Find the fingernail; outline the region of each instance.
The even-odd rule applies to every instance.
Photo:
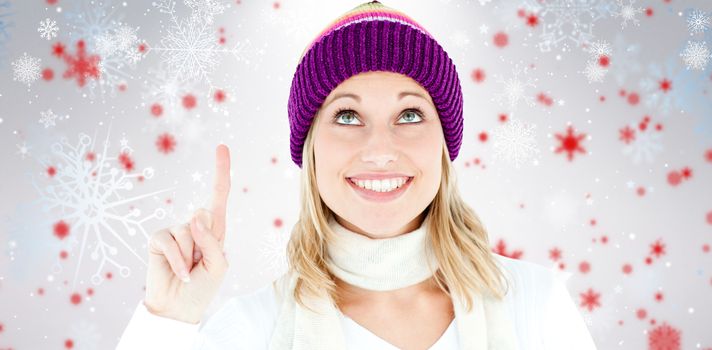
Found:
[[[182,269],[180,273],[180,276],[183,281],[183,282],[188,283],[190,282],[190,277],[187,271],[188,270]]]
[[[200,252],[201,251],[195,251],[193,255],[194,260],[196,261],[200,260],[200,259],[202,255]]]

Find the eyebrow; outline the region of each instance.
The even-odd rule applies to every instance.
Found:
[[[355,100],[360,103],[362,99],[358,95],[351,93],[339,93],[334,95],[331,100],[325,103],[324,106],[327,106],[332,103],[336,100],[340,98],[344,98],[349,97]],[[404,91],[398,94],[398,99],[400,100],[406,96],[411,95],[421,98],[429,102],[429,100],[422,94],[418,92],[408,91]]]

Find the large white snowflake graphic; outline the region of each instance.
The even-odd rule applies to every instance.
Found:
[[[636,0],[627,0],[626,4],[623,3],[623,0],[617,0],[618,7],[618,11],[613,12],[613,16],[622,18],[621,26],[623,30],[627,25],[628,21],[631,21],[634,25],[639,25],[639,21],[636,16],[638,14],[644,12],[643,8],[633,6]]]
[[[536,124],[524,123],[521,119],[512,119],[495,129],[492,134],[494,154],[495,159],[501,159],[506,161],[518,168],[525,162],[529,161],[536,155],[540,153],[535,137]],[[533,158],[532,163],[535,165],[539,162]]]
[[[59,220],[64,235],[69,239],[67,250],[76,263],[73,285],[77,284],[85,254],[95,261],[94,272],[90,279],[93,284],[98,285],[104,280],[103,271],[109,265],[117,270],[122,277],[130,276],[130,268],[122,263],[117,256],[122,249],[133,255],[145,265],[146,261],[129,241],[133,237],[138,234],[141,242],[146,243],[150,238],[142,225],[152,219],[162,219],[167,215],[163,208],[155,209],[152,213],[144,214],[137,206],[140,200],[153,197],[170,189],[129,196],[137,179],[150,179],[154,172],[152,168],[147,168],[140,172],[127,172],[119,166],[118,157],[109,156],[109,132],[98,152],[94,152],[95,145],[91,137],[80,133],[77,144],[73,144],[63,138],[51,147],[54,156],[40,160],[44,168],[53,167],[55,173],[41,185],[36,181],[32,182],[40,196],[40,201],[45,212]],[[59,273],[64,269],[58,261],[53,268],[54,273]],[[125,148],[117,155],[130,153],[130,149]]]
[[[213,88],[211,76],[218,65],[220,56],[224,54],[231,54],[239,61],[249,65],[251,61],[250,56],[256,54],[263,54],[264,50],[253,49],[249,40],[238,41],[232,48],[224,48],[217,39],[215,30],[212,26],[214,16],[223,12],[229,6],[221,1],[211,0],[184,0],[185,4],[193,10],[190,17],[183,19],[178,18],[175,8],[176,0],[163,0],[153,3],[159,11],[170,15],[170,26],[162,37],[158,46],[151,46],[148,50],[160,53],[163,65],[171,70],[170,75],[175,76],[178,82],[193,81],[205,81]]]
[[[512,76],[505,80],[500,74],[496,77],[497,82],[503,85],[502,90],[494,95],[494,100],[513,111],[517,108],[520,102],[523,102],[530,106],[534,106],[534,100],[528,89],[532,89],[536,87],[536,83],[537,79],[529,75],[529,67],[522,64],[515,64],[512,70]]]
[[[568,43],[573,43],[576,48],[594,39],[593,29],[595,22],[605,17],[610,11],[609,5],[603,0],[552,0],[548,1],[530,0],[524,0],[522,5],[527,8],[530,12],[537,13],[543,24],[538,45],[541,51],[548,52],[555,48],[561,48],[569,51]]]

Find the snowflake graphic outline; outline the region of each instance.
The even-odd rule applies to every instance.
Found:
[[[512,119],[503,125],[494,130],[492,134],[494,154],[495,159],[503,159],[514,165],[517,169],[527,160],[540,153],[535,137],[536,124],[523,123],[520,119]],[[537,164],[536,159],[532,163]]]
[[[89,254],[92,261],[100,260],[99,264],[91,278],[91,282],[97,286],[103,281],[102,271],[105,265],[110,264],[117,268],[121,276],[126,277],[130,275],[131,269],[112,257],[118,254],[119,250],[109,239],[116,241],[146,266],[146,262],[125,238],[138,235],[147,242],[150,238],[143,226],[145,222],[154,219],[163,219],[166,215],[166,210],[159,208],[149,215],[142,215],[140,210],[133,206],[139,201],[170,190],[170,188],[132,196],[125,196],[125,192],[133,190],[133,180],[153,178],[153,168],[146,168],[140,172],[125,172],[115,165],[118,158],[108,156],[110,131],[108,131],[99,154],[94,153],[95,145],[92,137],[82,133],[78,137],[77,144],[71,144],[65,137],[51,146],[53,158],[39,160],[44,169],[52,162],[56,169],[56,174],[50,179],[51,183],[45,186],[40,186],[34,177],[32,183],[39,195],[43,210],[50,215],[58,215],[71,229],[70,240],[68,244],[70,252],[79,245],[78,257],[72,286],[76,286],[84,256],[93,245],[93,249]],[[58,273],[62,272],[62,265],[58,260],[53,267],[53,272]],[[128,205],[127,212],[120,209]],[[81,245],[78,239],[77,235],[81,236]]]

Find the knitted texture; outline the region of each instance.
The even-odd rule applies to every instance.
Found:
[[[455,65],[440,44],[424,28],[402,12],[386,6],[376,0],[358,6],[333,21],[304,49],[293,78],[288,103],[288,111],[290,126],[290,148],[292,160],[301,168],[304,143],[313,118],[330,92],[349,77],[368,71],[386,71],[399,73],[412,78],[430,94],[439,115],[451,162],[457,157],[462,142],[463,128],[463,100],[460,82]]]

